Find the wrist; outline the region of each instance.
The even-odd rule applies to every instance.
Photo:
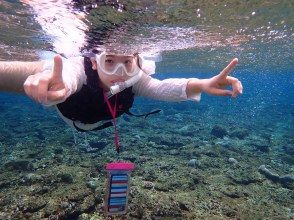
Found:
[[[206,80],[202,79],[192,78],[194,79],[190,79],[187,84],[186,93],[187,93],[187,97],[190,98],[194,96],[203,92],[203,89],[205,81]]]

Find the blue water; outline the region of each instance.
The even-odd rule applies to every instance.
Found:
[[[100,44],[118,43],[123,49],[127,45],[121,42],[133,42],[138,48],[161,53],[163,60],[157,64],[157,73],[152,76],[159,79],[174,78],[209,78],[220,72],[232,58],[239,57],[239,64],[231,74],[242,82],[244,89],[242,95],[235,99],[228,97],[218,97],[202,94],[201,102],[163,102],[137,97],[131,112],[144,113],[158,109],[162,110],[159,114],[151,115],[147,119],[123,116],[118,121],[118,130],[123,152],[119,155],[115,153],[113,128],[85,134],[74,131],[61,120],[53,107],[49,108],[41,106],[25,96],[0,92],[0,219],[59,219],[100,219],[104,219],[103,202],[107,177],[104,167],[106,163],[117,160],[133,161],[137,166],[132,175],[131,189],[127,219],[294,219],[294,211],[294,122],[293,10],[293,1],[269,2],[265,1],[253,2],[215,3],[208,1],[196,6],[194,1],[176,2],[170,1],[155,3],[147,1],[136,1],[134,12],[145,17],[142,21],[129,12],[133,21],[127,19],[120,23],[120,5],[113,5],[117,25],[113,25],[111,16],[90,27],[98,35]],[[84,32],[80,23],[70,29],[72,20],[64,20],[65,23],[43,22],[44,11],[35,9],[36,0],[24,5],[19,1],[1,1],[0,6],[0,60],[36,60],[44,51],[63,52],[67,56],[78,55],[83,40],[76,36],[85,36],[97,41],[88,31]],[[73,6],[63,8],[65,2],[57,1],[50,6],[59,8],[51,19],[56,20],[69,17],[74,10],[68,10]],[[280,176],[276,178],[260,170],[262,164],[273,174]],[[98,15],[105,13],[99,2]],[[230,163],[229,158],[237,159],[238,165]],[[283,175],[289,175],[289,181],[283,182]],[[80,11],[79,4],[83,1],[75,1]],[[19,35],[15,36],[15,30],[19,30]],[[82,31],[72,33],[68,30]],[[76,44],[70,44],[73,38]],[[213,132],[218,129],[218,136]],[[221,8],[224,14],[219,14]],[[62,32],[53,32],[57,29]],[[71,55],[70,48],[74,51]]]
[[[294,125],[293,121],[294,113],[293,99],[294,95],[293,72],[263,74],[258,72],[242,71],[237,70],[232,74],[243,82],[244,94],[236,99],[225,97],[213,97],[202,93],[201,102],[197,103],[190,101],[178,103],[169,103],[138,98],[134,104],[133,112],[142,113],[157,109],[162,109],[162,113],[152,116],[145,120],[140,120],[138,125],[135,118],[119,119],[119,132],[124,151],[136,155],[137,150],[149,158],[153,153],[148,153],[151,149],[143,145],[151,141],[161,145],[162,140],[157,136],[173,136],[178,141],[162,142],[169,145],[174,142],[177,151],[183,155],[181,147],[200,139],[202,144],[208,148],[207,143],[214,139],[210,132],[215,125],[220,125],[230,132],[236,129],[245,129],[249,131],[249,137],[245,137],[244,143],[239,143],[238,147],[240,151],[248,150],[255,160],[262,158],[261,160],[272,161],[265,164],[281,175],[293,175],[293,162],[283,159],[283,155],[290,154],[282,149],[286,145],[293,149],[294,139]],[[75,145],[73,140],[72,131],[57,115],[54,109],[45,108],[24,96],[2,93],[0,97],[1,103],[1,130],[0,135],[1,151],[1,167],[9,161],[26,159],[26,151],[33,147],[33,152],[45,148],[47,153],[38,158],[37,161],[42,160],[52,154],[52,146],[61,146],[68,150],[76,146],[82,149],[81,144]],[[105,162],[117,159],[113,144],[113,129],[108,129],[101,134],[97,132],[90,132],[87,139],[91,142],[97,142],[97,138],[108,144],[101,150],[92,154],[94,159],[98,154],[107,158]],[[269,145],[270,153],[265,153],[256,149],[245,141],[254,136],[262,139],[270,139]],[[192,74],[170,73],[168,77],[208,77],[213,74],[202,74],[196,72]],[[183,165],[194,157],[192,152],[183,156],[167,156],[178,158]],[[256,170],[263,162],[256,162],[252,164],[248,161],[246,165]],[[182,133],[176,131],[188,125],[193,125],[190,131]],[[240,161],[247,161],[240,152],[233,156]],[[155,77],[161,79],[167,78],[167,75],[158,73]],[[269,181],[270,186],[284,189],[278,185]],[[285,200],[289,207],[293,207],[291,203],[291,199]],[[79,135],[78,143],[83,143],[83,136]],[[24,175],[35,171],[20,171]],[[71,163],[70,161],[63,159],[64,163]],[[158,154],[165,153],[156,149]],[[230,153],[223,156],[228,159]],[[255,213],[248,218],[259,215]],[[1,169],[2,176],[6,171]],[[143,166],[137,161],[138,167]],[[151,167],[159,166],[152,163]],[[292,190],[287,194],[291,197]],[[282,214],[287,217],[292,214]],[[279,208],[279,203],[274,204]],[[219,167],[220,171],[225,167]],[[176,172],[176,176],[181,174]],[[279,212],[278,216],[283,215]],[[228,148],[224,145],[224,149]]]

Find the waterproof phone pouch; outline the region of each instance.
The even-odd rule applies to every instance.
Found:
[[[108,180],[107,178],[107,189],[105,201],[105,206],[106,214],[109,215],[121,215],[126,213],[127,209],[129,189],[130,178],[130,174],[131,172],[134,168],[134,164],[129,162],[115,162],[111,163],[108,163],[106,166]]]

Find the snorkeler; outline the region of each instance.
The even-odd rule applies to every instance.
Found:
[[[211,78],[206,79],[188,78],[175,78],[160,80],[150,77],[155,71],[155,64],[145,59],[139,54],[118,54],[104,51],[91,57],[81,57],[62,59],[58,54],[54,58],[54,62],[50,61],[28,62],[0,62],[0,90],[3,91],[24,93],[35,101],[44,105],[50,106],[55,105],[59,114],[65,122],[81,131],[85,131],[97,129],[102,129],[111,125],[112,120],[115,127],[115,119],[125,113],[128,113],[133,103],[135,96],[142,96],[165,101],[178,101],[191,100],[200,101],[200,96],[202,92],[212,95],[237,97],[243,90],[241,82],[236,78],[228,76],[238,62],[237,58],[233,59],[227,67],[217,75]],[[228,86],[232,86],[232,91],[224,88]]]

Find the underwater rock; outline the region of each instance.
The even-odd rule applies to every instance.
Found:
[[[196,159],[191,159],[190,161],[189,159],[188,166],[193,167],[195,167],[200,166],[201,163],[199,163],[201,162]]]
[[[230,163],[234,165],[237,165],[238,163],[238,161],[234,158],[230,158],[228,159],[229,163]]]
[[[66,183],[73,183],[73,178],[71,174],[65,173],[61,173],[60,175],[59,173],[57,177],[60,178],[60,181]]]
[[[249,131],[245,129],[238,129],[234,130],[234,131],[230,133],[230,137],[235,137],[242,140],[248,136],[249,136]]]
[[[282,184],[283,187],[293,190],[294,188],[294,176],[288,175],[280,176],[276,174],[274,174],[265,167],[265,165],[261,165],[259,168],[259,171],[266,176],[266,177],[274,182],[278,182]]]
[[[42,181],[42,179],[43,179],[41,175],[36,174],[32,173],[30,173],[26,175],[22,178],[22,182],[29,185]]]
[[[279,179],[279,175],[273,173],[266,168],[265,165],[261,165],[258,169],[260,173],[264,174],[266,177],[274,182],[278,182],[280,178]]]
[[[17,160],[13,161],[10,161],[4,164],[4,168],[11,171],[32,171],[33,169],[33,165],[30,161],[26,160]]]
[[[285,176],[280,176],[280,183],[286,188],[293,190],[294,188],[294,176],[288,175],[283,175]]]
[[[86,184],[87,187],[94,190],[99,186],[99,179],[97,178],[92,178],[92,180],[88,181]]]
[[[211,133],[212,135],[219,138],[222,138],[228,134],[228,133],[224,127],[217,125],[216,125],[212,128]]]
[[[65,201],[64,201],[60,203],[59,206],[61,209],[66,209],[70,208],[71,204],[69,202]]]
[[[143,188],[148,189],[153,189],[155,185],[153,182],[149,181],[144,181],[143,184]]]

